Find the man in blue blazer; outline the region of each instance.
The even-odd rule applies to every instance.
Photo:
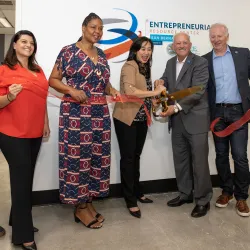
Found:
[[[210,40],[213,47],[212,51],[203,56],[208,60],[209,68],[208,94],[211,120],[221,116],[221,120],[215,128],[218,131],[222,130],[242,117],[250,107],[250,90],[249,86],[250,72],[250,54],[249,49],[245,48],[231,47],[227,44],[229,36],[227,27],[223,24],[216,23],[212,25],[209,32]],[[236,210],[239,215],[246,217],[250,215],[249,208],[246,201],[248,197],[249,181],[249,168],[247,155],[248,133],[248,124],[245,124],[239,129],[235,131],[229,136],[220,138],[214,135],[215,148],[216,152],[216,165],[220,181],[220,185],[222,189],[222,193],[218,198],[216,202],[216,207],[224,208],[232,201],[234,196],[236,200]],[[231,147],[231,153],[234,161],[235,175],[234,179],[231,173],[229,159],[229,144]]]

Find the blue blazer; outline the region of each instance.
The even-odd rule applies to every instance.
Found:
[[[240,95],[242,99],[242,104],[244,112],[245,114],[249,108],[250,110],[250,89],[249,85],[250,73],[250,52],[248,48],[244,48],[232,47],[229,46],[230,51],[231,51],[234,62],[236,73],[237,82],[239,90]],[[209,72],[208,89],[208,95],[210,112],[210,116],[211,120],[214,120],[215,116],[216,98],[216,90],[214,73],[213,66],[213,51],[210,51],[210,52],[202,56],[207,59],[209,68]]]

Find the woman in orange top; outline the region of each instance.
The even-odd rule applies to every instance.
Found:
[[[16,245],[21,245],[23,249],[37,249],[34,239],[34,231],[39,231],[33,225],[31,212],[32,208],[32,188],[34,171],[37,157],[41,145],[42,137],[48,137],[50,132],[49,128],[46,104],[46,100],[48,88],[48,83],[42,70],[36,63],[35,56],[37,49],[37,44],[34,35],[29,31],[22,30],[16,33],[12,38],[9,49],[3,63],[0,69],[0,148],[9,165],[10,173],[11,196],[12,206],[10,216],[10,225],[12,225],[12,242]]]

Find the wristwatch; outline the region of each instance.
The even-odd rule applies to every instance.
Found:
[[[174,105],[174,112],[177,113],[178,113],[179,110],[177,106],[178,105]]]

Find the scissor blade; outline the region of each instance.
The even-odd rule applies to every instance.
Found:
[[[172,100],[179,100],[185,97],[196,93],[204,89],[205,86],[203,85],[198,85],[200,86],[195,86],[181,90],[170,94],[168,94],[168,98]]]

